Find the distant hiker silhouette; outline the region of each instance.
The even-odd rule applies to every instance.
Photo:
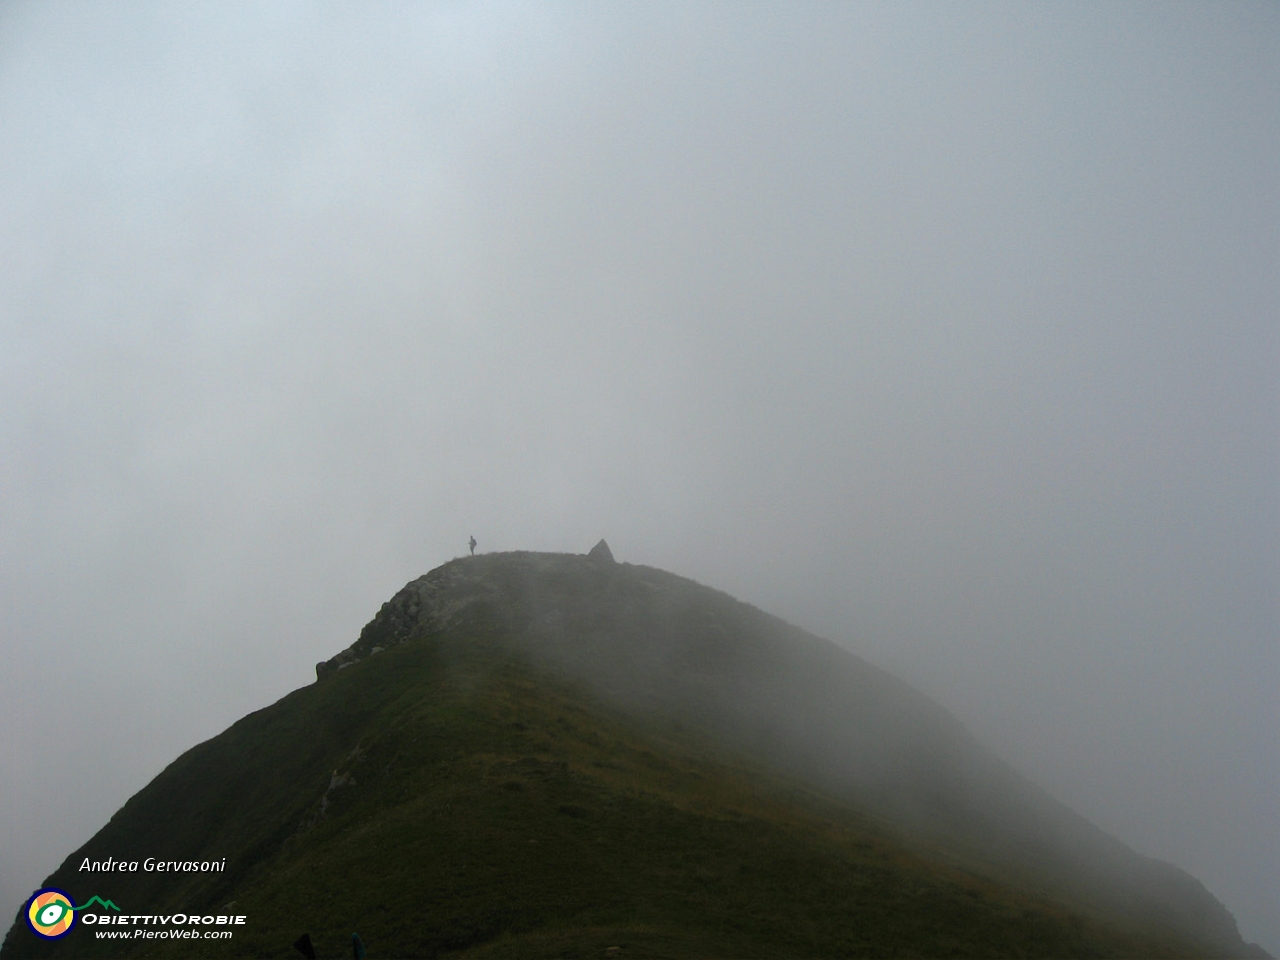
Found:
[[[471,555],[474,555],[475,549],[477,542],[473,535],[471,536],[469,542],[470,549]]]

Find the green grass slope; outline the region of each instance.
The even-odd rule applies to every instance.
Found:
[[[1165,925],[1064,906],[1030,885],[975,867],[932,841],[905,837],[899,822],[807,779],[781,773],[710,728],[653,706],[605,700],[560,659],[530,654],[528,597],[488,574],[481,581],[455,583],[431,604],[388,604],[340,669],[186,752],[132,799],[46,882],[82,901],[98,894],[130,914],[244,914],[249,920],[226,941],[101,940],[83,923],[60,942],[39,941],[20,916],[0,949],[0,956],[196,956],[297,957],[290,944],[307,931],[321,956],[350,956],[349,935],[358,930],[372,957],[1191,956],[1223,955],[1220,946]],[[78,864],[107,858],[226,859],[226,872],[170,875],[144,872],[85,876]]]

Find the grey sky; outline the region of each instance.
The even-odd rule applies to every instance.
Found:
[[[1245,935],[1280,953],[1280,177],[1280,9],[1271,4],[997,5],[75,5],[0,5],[0,725],[0,905],[9,910],[176,754],[307,681],[402,584],[466,548],[584,551],[605,535],[619,558],[692,576],[842,642],[936,697],[1021,770],[1134,847],[1192,870],[1236,914]]]

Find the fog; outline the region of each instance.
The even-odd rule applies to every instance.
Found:
[[[1028,5],[74,5],[0,5],[0,770],[0,905],[9,911],[178,753],[304,683],[406,582],[467,549],[585,551],[604,535],[618,558],[690,576],[844,644],[941,702],[1005,760],[1132,848],[1190,870],[1237,916],[1244,937],[1280,954],[1280,88],[1280,10],[1274,4]]]

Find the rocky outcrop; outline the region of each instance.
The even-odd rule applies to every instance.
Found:
[[[470,574],[463,559],[443,566],[409,583],[383,605],[374,618],[364,627],[355,643],[328,660],[316,664],[317,681],[322,680],[353,664],[413,638],[430,634],[451,626],[464,611],[491,591],[481,578]]]
[[[354,787],[358,784],[352,772],[340,773],[336,768],[332,773],[327,787],[314,810],[299,826],[296,833],[302,833],[313,828],[326,818],[331,805],[331,796],[334,791],[346,787]],[[346,758],[347,763],[360,763],[364,758],[364,752],[358,744]]]
[[[487,561],[480,557],[465,557],[454,560],[409,583],[384,604],[372,621],[365,626],[356,642],[330,659],[316,664],[317,681],[323,680],[360,661],[406,641],[440,631],[454,625],[475,603],[511,592],[514,583],[499,575],[495,569],[515,565],[517,582],[524,577],[545,576],[549,570],[559,569],[570,555],[538,554],[520,551],[505,555],[505,559]],[[616,562],[606,541],[602,538],[585,556],[603,576],[602,567],[616,567]]]

